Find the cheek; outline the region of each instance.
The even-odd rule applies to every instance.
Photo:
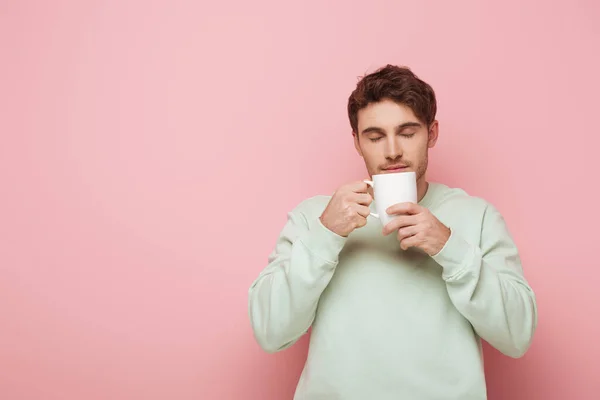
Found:
[[[373,146],[373,148],[369,149],[365,155],[365,158],[368,165],[376,166],[381,164],[382,160],[382,159],[386,158],[383,155],[382,151],[381,151]]]
[[[416,140],[405,147],[405,151],[413,160],[417,161],[418,159],[422,159],[427,152],[428,144],[426,140]]]

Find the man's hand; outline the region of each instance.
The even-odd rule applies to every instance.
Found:
[[[345,184],[336,190],[320,218],[323,225],[335,233],[345,238],[355,229],[365,226],[370,212],[369,206],[373,200],[371,196],[368,192],[368,185],[362,181]]]
[[[413,203],[399,203],[388,208],[387,213],[391,215],[395,215],[394,219],[383,228],[383,234],[387,236],[392,232],[397,231],[397,237],[402,249],[406,250],[411,247],[415,247],[419,248],[431,256],[435,255],[443,248],[450,236],[451,230],[438,220],[428,209]]]

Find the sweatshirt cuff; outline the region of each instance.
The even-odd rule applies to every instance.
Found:
[[[348,238],[341,236],[330,230],[322,224],[321,220],[317,218],[316,222],[311,225],[310,229],[300,240],[311,253],[325,261],[331,264],[336,264],[338,261],[339,254],[343,248]]]
[[[474,255],[474,247],[455,232],[452,229],[450,236],[443,248],[436,254],[431,257],[443,268],[442,278],[447,281],[455,280],[464,274],[473,263],[472,263]]]

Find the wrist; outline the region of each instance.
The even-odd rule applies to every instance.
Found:
[[[450,228],[445,225],[442,224],[442,228],[439,243],[438,241],[437,245],[430,254],[430,256],[434,256],[440,253],[446,246],[450,238],[452,233]]]
[[[347,237],[347,235],[335,228],[338,228],[335,223],[331,224],[330,224],[328,219],[322,215],[319,218],[319,220],[320,224],[326,229],[332,233],[338,236],[345,238]]]

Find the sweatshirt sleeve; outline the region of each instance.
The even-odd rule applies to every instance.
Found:
[[[523,275],[523,271],[518,251],[513,241],[502,216],[491,204],[488,204],[483,217],[480,245],[476,246],[468,242],[455,231],[451,229],[451,235],[443,249],[432,258],[443,267],[443,275],[450,298],[455,306],[470,322],[479,336],[495,348],[507,356],[518,358],[525,354],[531,343],[537,324],[537,306],[534,293]]]
[[[254,335],[261,348],[270,353],[282,350],[294,344],[310,327],[314,319],[319,298],[331,279],[338,262],[338,257],[347,239],[327,229],[318,218],[308,221],[301,212],[293,211],[288,214],[287,221],[278,238],[274,249],[268,258],[268,264],[249,288],[249,316]]]

